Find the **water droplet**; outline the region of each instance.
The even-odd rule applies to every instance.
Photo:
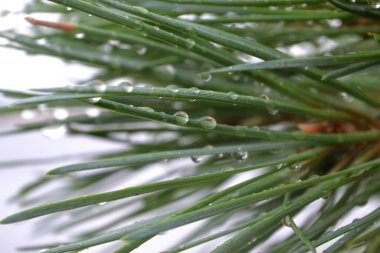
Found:
[[[83,39],[85,36],[85,34],[83,33],[76,33],[74,37],[77,39]]]
[[[234,101],[238,99],[239,97],[239,96],[236,92],[232,91],[231,91],[229,92],[228,93],[228,94],[232,101],[233,100]]]
[[[155,109],[153,109],[149,107],[138,107],[138,108],[150,113],[156,112],[153,110]]]
[[[99,117],[101,114],[101,110],[100,110],[96,108],[90,108],[86,109],[85,113],[88,117],[93,118]]]
[[[293,165],[292,164],[291,169],[294,171],[299,171],[302,167],[302,163],[297,163]]]
[[[344,92],[341,92],[340,95],[343,100],[347,102],[353,102],[354,98],[353,100],[353,97]]]
[[[291,227],[291,221],[289,216],[285,216],[287,217],[284,217],[281,221],[284,226]]]
[[[185,44],[186,48],[190,49],[194,47],[195,43],[195,41],[191,38],[187,38]]]
[[[288,165],[285,163],[281,163],[279,164],[278,164],[274,167],[278,170],[279,170],[284,168]]]
[[[103,98],[99,97],[93,97],[95,98],[90,98],[87,100],[91,103],[97,103]]]
[[[261,94],[261,97],[264,101],[265,102],[265,106],[269,114],[274,115],[276,115],[278,112],[278,108],[277,110],[275,102],[270,99],[267,95],[263,94],[262,96]]]
[[[102,206],[108,203],[109,202],[102,202],[97,204],[100,206]]]
[[[183,125],[187,124],[188,120],[189,122],[189,117],[187,113],[182,111],[179,111],[174,114],[175,119],[178,124],[183,124]]]
[[[100,92],[101,93],[106,91],[107,87],[107,86],[103,81],[99,80],[95,80],[93,81],[89,83],[88,82],[88,86],[92,87],[94,88],[96,92]]]
[[[240,151],[233,153],[233,158],[238,161],[243,161],[248,159],[249,155],[247,151]]]
[[[201,91],[196,87],[191,87],[189,90],[193,93],[197,94]]]
[[[228,167],[226,168],[225,168],[221,171],[226,172],[231,172],[235,170],[233,167]]]
[[[65,109],[61,108],[57,108],[53,110],[53,117],[59,120],[64,120],[68,118],[69,114],[69,112]]]
[[[135,27],[134,28],[139,31],[141,31],[143,28],[143,23],[141,21],[137,20],[136,20],[133,22]],[[130,18],[127,16],[126,16],[126,17]]]
[[[176,93],[180,90],[179,89],[176,85],[168,85],[167,87],[171,92]]]
[[[53,140],[56,140],[63,137],[67,132],[67,127],[64,125],[60,125],[58,126],[48,126],[41,129],[42,134],[46,137]]]
[[[174,66],[170,64],[165,65],[161,66],[162,68],[163,66],[163,70],[168,73],[174,75],[176,72],[176,70]]]
[[[135,10],[139,11],[140,13],[145,14],[149,13],[149,12],[146,8],[139,6],[135,6]]]
[[[119,84],[118,83],[118,87],[122,88],[125,92],[130,93],[134,90],[134,85],[128,82],[123,82]]]
[[[196,156],[194,155],[190,157],[193,162],[196,163],[200,163],[202,160],[200,156]]]
[[[71,11],[73,9],[70,7],[66,7],[67,12],[68,11]]]
[[[21,117],[24,119],[28,120],[33,119],[36,115],[36,113],[32,110],[23,110],[21,113]]]
[[[140,55],[145,55],[147,51],[147,48],[145,47],[140,47],[137,49],[137,53]]]
[[[214,129],[217,125],[217,123],[215,119],[209,116],[205,116],[198,119],[198,120],[201,126],[202,127],[206,129]]]
[[[212,77],[212,75],[210,74],[202,74],[198,76],[204,81],[207,82],[211,81]]]

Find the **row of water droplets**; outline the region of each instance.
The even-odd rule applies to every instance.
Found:
[[[249,158],[249,154],[248,151],[244,150],[243,151],[241,147],[239,147],[237,151],[229,154],[233,159],[239,161],[239,162],[247,160]],[[193,155],[189,158],[195,163],[199,163],[206,159],[205,158],[211,156],[209,155]],[[226,155],[225,153],[221,153],[216,156],[221,159],[227,156]],[[233,170],[232,166],[227,168],[223,169],[223,171],[228,171]],[[205,149],[212,149],[213,147],[212,145],[209,145],[205,146]]]
[[[210,130],[215,129],[217,125],[217,121],[213,117],[209,116],[203,116],[197,120],[202,128]],[[272,115],[278,114],[278,110],[272,100],[266,95],[262,95],[261,97],[265,102],[266,108],[268,112]],[[186,125],[189,121],[189,116],[186,112],[182,111],[178,111],[173,115],[176,122],[181,125]],[[105,92],[107,90],[107,86],[104,82],[100,81],[94,81],[89,84],[90,87],[94,87],[95,91],[101,93]],[[116,86],[121,88],[127,93],[131,93],[134,89],[134,85],[128,82],[121,82]],[[235,92],[231,91],[232,92],[228,92],[229,96],[232,101],[236,101],[240,96]],[[170,85],[166,87],[169,88],[171,92],[176,93],[181,89],[174,85]],[[240,126],[235,128],[244,135],[247,129],[247,126]],[[193,87],[189,89],[193,94],[197,94],[201,91],[197,87]],[[101,97],[95,97],[88,100],[92,103],[98,103],[101,99]],[[154,112],[153,108],[145,107],[139,107],[143,110],[149,112]],[[259,127],[252,127],[256,130],[260,130]],[[191,102],[195,102],[195,99],[189,101]]]
[[[107,91],[107,86],[104,82],[99,80],[95,80],[87,84],[88,87],[94,88],[94,90],[98,93],[103,93]],[[117,87],[121,87],[125,92],[129,93],[133,92],[134,86],[132,83],[128,82],[122,82],[118,84]],[[103,98],[101,97],[96,97],[88,99],[89,102],[93,103],[97,103]]]

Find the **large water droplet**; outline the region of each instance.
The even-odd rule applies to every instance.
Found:
[[[198,119],[198,120],[201,126],[202,127],[206,129],[214,129],[216,127],[217,123],[215,119],[210,116],[205,116]]]
[[[188,120],[189,122],[189,117],[187,113],[182,111],[179,111],[174,114],[175,119],[178,124],[187,124]]]
[[[123,82],[119,84],[118,83],[118,87],[122,88],[125,92],[130,93],[134,90],[134,85],[128,82]]]
[[[67,132],[67,127],[64,125],[60,125],[58,126],[48,126],[41,129],[42,134],[46,137],[50,139],[55,140],[63,137]]]
[[[180,90],[179,89],[176,85],[169,85],[165,88],[168,88],[171,92],[176,93]]]
[[[189,49],[193,48],[195,44],[195,41],[193,39],[189,38],[187,38],[185,44],[185,46]]]
[[[99,80],[96,80],[91,82],[87,85],[94,88],[96,92],[105,92],[107,88],[107,86],[103,81]]]

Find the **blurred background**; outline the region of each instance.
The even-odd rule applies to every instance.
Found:
[[[58,138],[64,136],[49,136],[49,132],[44,134],[39,132],[29,132],[21,135],[13,135],[0,138],[0,218],[20,210],[18,206],[12,203],[11,199],[20,188],[42,174],[48,169],[61,165],[81,160],[73,154],[78,152],[89,153],[104,150],[116,150],[122,147],[114,143],[82,137]],[[35,88],[65,86],[87,78],[97,71],[93,68],[73,63],[69,64],[53,57],[30,55],[18,50],[0,47],[0,65],[2,70],[0,77],[0,88],[16,89],[23,90]],[[17,224],[0,226],[0,252],[7,253],[17,252],[16,248],[24,245],[28,245],[40,242],[65,240],[60,237],[43,235],[39,233],[35,235],[36,230],[41,230],[41,226],[35,226],[35,221]],[[27,32],[30,25],[23,19],[27,16],[21,12],[28,0],[20,0],[16,1],[9,1],[0,3],[0,31],[12,29],[21,32]],[[0,132],[5,131],[16,123],[27,122],[38,116],[29,111],[23,111],[19,118],[0,117]],[[9,105],[12,101],[6,99],[0,95],[0,106]],[[33,163],[34,160],[54,158],[47,164]],[[34,17],[44,18],[49,15],[36,13]],[[14,161],[25,160],[25,164],[15,164]],[[0,40],[0,46],[5,42]],[[77,146],[78,142],[82,144]]]

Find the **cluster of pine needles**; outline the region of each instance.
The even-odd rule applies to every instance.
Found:
[[[20,250],[41,250],[46,253],[75,252],[105,244],[106,248],[99,252],[131,252],[141,246],[153,253],[157,250],[148,246],[150,241],[167,231],[198,222],[178,240],[162,239],[169,252],[202,252],[225,253],[263,252],[267,253],[336,252],[380,253],[380,211],[378,195],[380,188],[380,114],[380,3],[376,1],[312,0],[54,0],[45,1],[35,0],[24,8],[31,28],[30,34],[21,34],[16,31],[1,31],[0,36],[8,41],[5,47],[22,50],[30,54],[47,55],[97,68],[97,74],[82,82],[68,86],[22,91],[14,89],[1,89],[2,94],[15,100],[12,104],[0,109],[1,116],[41,114],[45,116],[16,125],[14,129],[0,133],[1,136],[18,135],[31,131],[41,130],[54,139],[63,135],[82,135],[123,144],[124,149],[117,152],[105,152],[85,161],[52,169],[20,190],[15,199],[29,208],[0,220],[3,225],[48,215],[41,219],[47,232],[67,235],[68,241],[26,246]],[[33,13],[56,13],[57,20],[40,20]],[[142,177],[144,182],[134,183],[135,177]],[[151,176],[158,167],[161,175]],[[367,207],[364,212],[354,212],[363,206]],[[58,182],[60,187],[45,188]],[[30,198],[36,192],[40,192],[39,196]],[[347,221],[353,214],[357,219]]]

